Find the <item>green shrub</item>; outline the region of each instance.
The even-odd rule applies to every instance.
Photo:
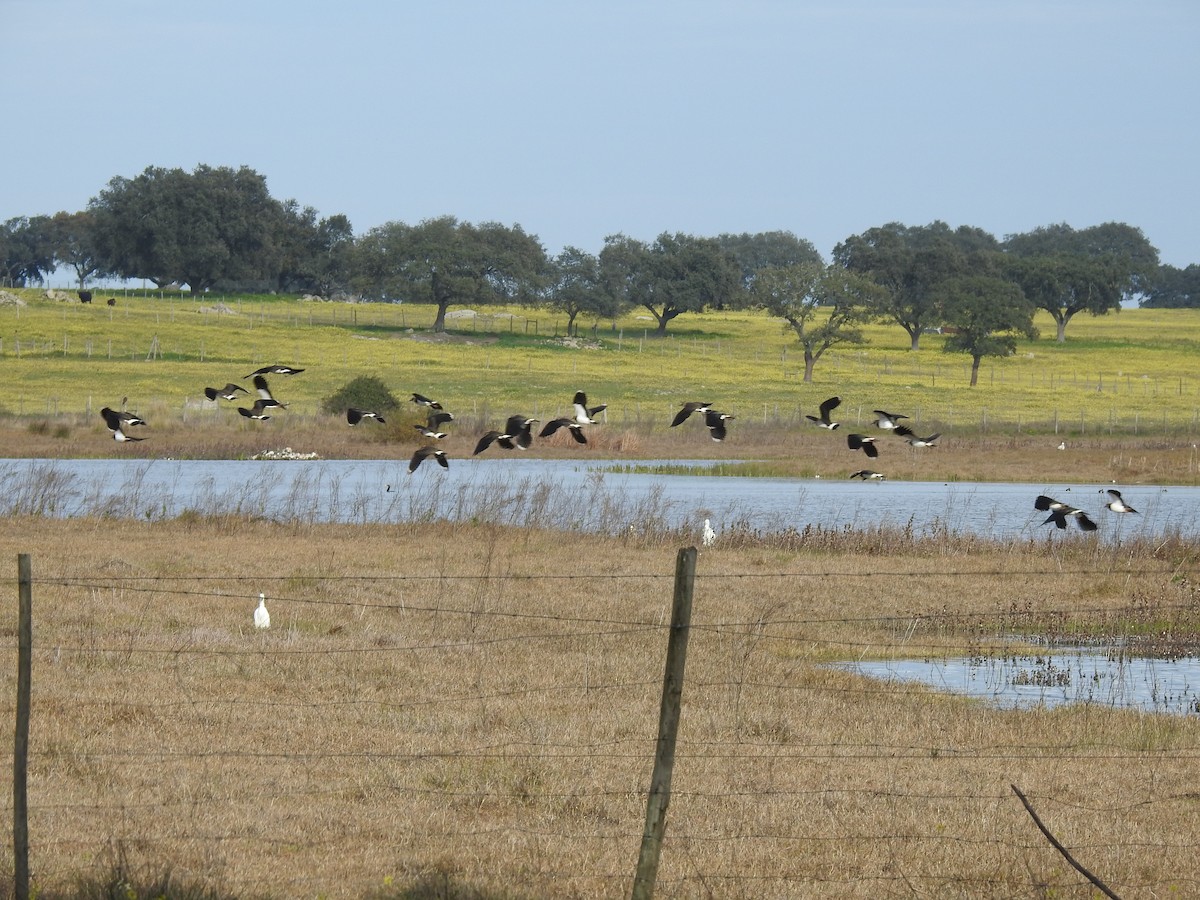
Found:
[[[375,376],[358,376],[321,402],[322,410],[334,414],[344,412],[349,406],[381,413],[399,408],[400,403],[383,382]]]

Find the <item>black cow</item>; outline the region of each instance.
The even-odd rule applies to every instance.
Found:
[[[92,291],[81,290],[77,292],[81,303],[88,304],[92,303]]]

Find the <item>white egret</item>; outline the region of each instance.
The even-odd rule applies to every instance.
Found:
[[[265,594],[261,593],[259,603],[254,612],[253,620],[256,628],[262,630],[270,628],[270,616],[265,603]]]

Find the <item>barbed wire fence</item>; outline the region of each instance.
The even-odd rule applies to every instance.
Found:
[[[691,635],[686,685],[680,665],[670,826],[657,832],[663,860],[653,881],[663,895],[755,897],[894,893],[1000,895],[1082,891],[1086,880],[1059,860],[1012,796],[1015,784],[1056,824],[1065,843],[1116,890],[1149,894],[1197,891],[1196,726],[1186,717],[1114,713],[1116,725],[1055,732],[1053,709],[1005,716],[900,682],[857,679],[815,660],[961,653],[963,633],[977,632],[979,657],[1021,625],[1020,609],[985,624],[977,613],[805,616],[776,599],[803,590],[855,590],[864,580],[826,567],[818,571],[693,576],[702,612],[683,623],[671,615],[671,573],[539,574],[253,577],[272,589],[273,627],[256,632],[247,613],[257,594],[231,575],[98,573],[88,577],[18,572],[23,624],[9,635],[18,649],[12,863],[17,886],[69,879],[79,861],[132,853],[250,893],[356,895],[408,881],[510,887],[547,895],[623,895],[644,873],[634,866],[653,831],[646,798],[663,782],[651,765],[663,748],[664,650],[682,626]],[[728,615],[720,603],[734,584],[764,595],[755,617]],[[890,575],[971,582],[1013,573],[925,570]],[[1087,574],[1054,566],[1020,579],[1068,580]],[[1148,609],[1147,617],[1195,612],[1191,601]],[[532,593],[560,601],[532,609],[520,601]],[[20,694],[25,664],[32,701],[24,712]],[[1132,568],[1107,574],[1132,579],[1149,574]]]

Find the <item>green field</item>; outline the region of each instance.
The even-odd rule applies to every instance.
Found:
[[[663,426],[684,400],[711,400],[746,423],[796,424],[823,399],[835,393],[844,397],[839,417],[849,426],[869,422],[874,408],[908,411],[922,428],[989,434],[1192,435],[1200,428],[1200,311],[1131,309],[1103,317],[1078,316],[1069,326],[1066,345],[1056,344],[1049,316],[1039,316],[1042,338],[1021,344],[1013,357],[984,360],[978,387],[968,388],[969,357],[943,352],[944,336],[928,334],[915,354],[900,327],[881,323],[866,328],[867,344],[832,348],[817,363],[814,384],[803,384],[801,347],[780,321],[753,310],[681,315],[662,340],[652,337],[654,323],[633,313],[613,322],[583,322],[581,342],[564,340],[565,318],[548,309],[479,307],[480,317],[451,319],[444,337],[427,332],[435,314],[432,306],[320,303],[294,298],[116,294],[116,305],[46,300],[42,291],[18,291],[28,306],[0,305],[0,413],[20,417],[86,415],[128,396],[131,409],[153,412],[159,426],[205,409],[202,387],[238,380],[260,365],[279,362],[306,368],[303,377],[272,384],[287,395],[291,418],[320,417],[319,402],[357,375],[378,374],[402,401],[413,391],[437,396],[451,410],[485,419],[520,411],[543,419],[565,410],[576,388],[609,405],[608,422]]]

